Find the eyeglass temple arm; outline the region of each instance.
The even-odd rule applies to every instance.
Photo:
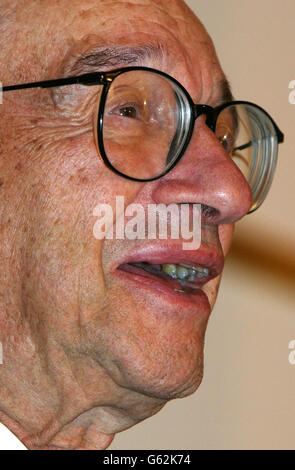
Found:
[[[252,145],[252,141],[250,141],[238,147],[236,147],[233,149],[233,153],[235,151],[240,151],[250,147]],[[284,141],[284,135],[279,129],[276,125],[275,128],[275,129],[277,133],[278,143],[283,143]]]
[[[252,141],[249,141],[249,142],[238,147],[236,147],[231,151],[233,152],[243,150],[250,147],[252,145]]]
[[[81,84],[89,86],[94,85],[100,85],[105,84],[106,79],[105,78],[105,74],[99,73],[88,73],[90,74],[85,74],[78,76],[52,80],[42,81],[36,82],[17,85],[6,86],[2,88],[3,92],[23,89],[34,88],[46,88],[57,87],[76,84]]]

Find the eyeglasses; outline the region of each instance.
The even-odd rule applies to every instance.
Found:
[[[128,67],[105,73],[93,73],[67,78],[3,87],[3,92],[38,87],[47,88],[78,84],[87,85],[104,85],[97,106],[95,124],[95,139],[98,151],[107,167],[117,174],[130,180],[143,182],[155,180],[167,174],[180,161],[192,137],[196,118],[203,117],[206,124],[243,174],[252,191],[252,206],[249,212],[256,210],[263,202],[270,188],[276,167],[278,148],[278,144],[283,142],[284,136],[269,114],[258,105],[245,101],[231,101],[214,108],[206,105],[195,104],[186,89],[176,80],[163,72],[145,67]]]

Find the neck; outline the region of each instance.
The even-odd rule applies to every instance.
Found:
[[[78,422],[78,418],[64,427],[60,427],[58,422],[54,420],[40,432],[31,433],[26,429],[15,419],[3,412],[0,412],[0,421],[17,436],[20,441],[30,450],[106,450],[114,438],[114,434],[110,434],[104,433],[98,430],[95,424],[86,425],[82,425]]]

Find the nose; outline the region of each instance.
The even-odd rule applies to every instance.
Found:
[[[167,205],[171,203],[198,203],[203,205],[203,215],[208,223],[221,224],[235,222],[244,216],[250,210],[252,199],[251,190],[243,175],[222,146],[215,135],[205,123],[203,118],[198,118],[195,123],[194,133],[185,153],[175,167],[166,175],[158,180],[158,184],[154,187],[153,198],[157,203],[163,203]]]

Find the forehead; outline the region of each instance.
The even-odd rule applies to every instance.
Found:
[[[50,76],[56,76],[59,68],[61,75],[67,75],[80,55],[91,54],[92,50],[105,47],[113,48],[118,46],[123,47],[149,46],[162,51],[156,57],[146,58],[142,65],[152,66],[170,74],[180,81],[193,95],[202,93],[205,100],[214,92],[214,83],[218,83],[223,77],[212,43],[203,26],[182,0],[89,0],[53,0],[49,2],[44,0],[20,0],[16,5],[17,24],[26,24],[25,28],[35,32],[31,42],[36,41],[36,51],[43,49],[38,56],[39,62],[46,61],[40,68],[48,67]],[[28,15],[30,19],[28,28]],[[196,90],[194,84],[198,85]]]

